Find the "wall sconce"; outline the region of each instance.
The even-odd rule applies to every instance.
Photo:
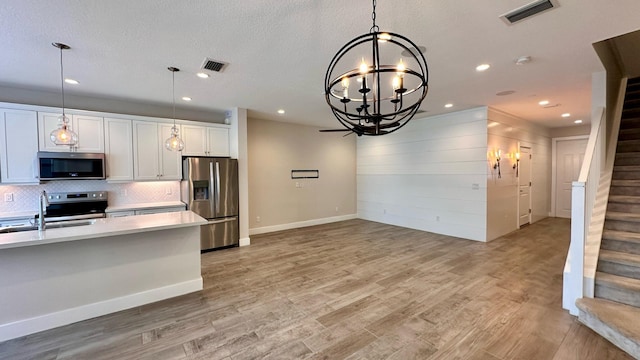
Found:
[[[513,166],[513,170],[514,168],[516,171],[516,177],[519,177],[519,167],[520,153],[518,152],[515,153],[516,162]]]
[[[495,154],[496,158],[496,162],[493,167],[494,171],[496,168],[498,171],[498,178],[501,178],[500,163],[501,155],[501,151],[502,150],[498,149]]]

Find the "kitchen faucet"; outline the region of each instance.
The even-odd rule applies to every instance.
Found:
[[[38,227],[38,231],[42,231],[46,230],[46,222],[44,216],[46,213],[46,207],[50,205],[49,204],[47,197],[46,191],[43,190],[39,197],[39,202]]]

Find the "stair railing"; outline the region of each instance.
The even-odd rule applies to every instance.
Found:
[[[578,180],[572,183],[571,241],[565,266],[563,284],[563,308],[568,309],[572,315],[578,315],[579,312],[575,304],[576,300],[585,296],[593,297],[595,285],[595,275],[601,239],[604,226],[605,214],[614,162],[621,116],[626,88],[627,79],[623,78],[621,82],[610,133],[607,140],[607,126],[605,109],[601,107],[595,109],[592,119],[592,127]]]

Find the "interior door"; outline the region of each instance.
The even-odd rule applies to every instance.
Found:
[[[572,182],[577,180],[583,160],[588,139],[576,139],[570,140],[558,141],[556,145],[556,189],[555,208],[556,217],[571,218],[571,206]]]
[[[531,148],[520,146],[520,160],[518,164],[518,188],[519,193],[518,208],[518,226],[529,224],[531,220]]]

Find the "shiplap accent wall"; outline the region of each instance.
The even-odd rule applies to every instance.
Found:
[[[551,204],[551,143],[550,130],[491,108],[488,108],[488,133],[488,154],[498,149],[502,150],[501,169],[501,178],[497,178],[497,173],[491,166],[491,162],[496,162],[489,156],[489,162],[487,182],[487,239],[491,240],[518,229],[517,211],[518,207],[518,179],[515,171],[512,167],[515,163],[515,153],[519,151],[519,146],[525,146],[531,148],[532,158],[531,175],[532,223],[549,216]]]
[[[443,115],[413,119],[403,128],[395,133],[376,137],[359,137],[357,143],[357,200],[358,218],[486,242],[487,180],[487,106]]]

